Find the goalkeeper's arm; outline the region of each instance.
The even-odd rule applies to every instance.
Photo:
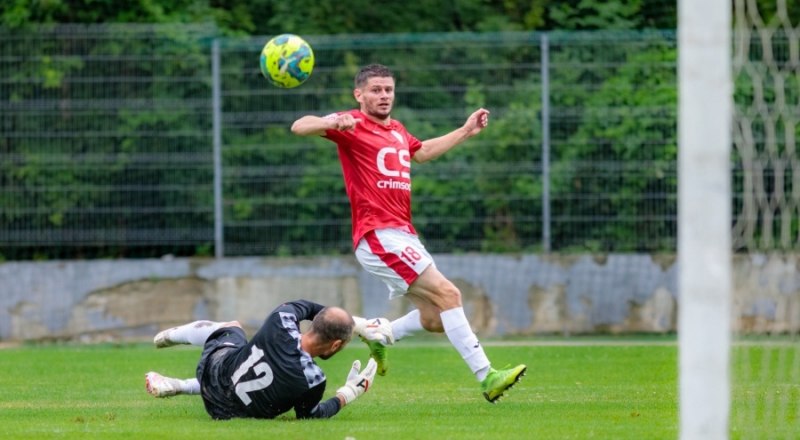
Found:
[[[336,391],[336,395],[328,399],[323,402],[319,402],[322,392],[316,389],[312,389],[295,407],[295,411],[298,418],[302,419],[309,418],[328,418],[333,416],[338,413],[340,409],[352,402],[371,387],[372,382],[376,373],[377,365],[371,358],[366,367],[360,371],[361,364],[359,360],[354,361],[346,380],[346,383]]]

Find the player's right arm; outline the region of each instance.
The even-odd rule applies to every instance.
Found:
[[[337,414],[345,405],[343,398],[336,396],[330,398],[324,401],[320,401],[325,385],[316,387],[301,397],[299,402],[295,405],[295,414],[298,419],[319,418],[330,418]]]
[[[291,131],[295,134],[301,136],[320,135],[324,135],[327,130],[337,130],[344,131],[353,130],[356,124],[362,120],[353,117],[350,113],[343,113],[341,114],[333,114],[322,117],[311,115],[304,116],[298,119],[292,124]]]

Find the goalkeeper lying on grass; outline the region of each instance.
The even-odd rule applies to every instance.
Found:
[[[325,418],[334,416],[344,406],[351,403],[370,388],[376,372],[376,363],[372,358],[362,371],[358,359],[354,362],[345,384],[337,390],[336,396],[321,402],[326,385],[326,376],[313,358],[328,359],[342,349],[349,341],[354,330],[361,336],[370,339],[378,338],[379,328],[364,325],[365,320],[358,318],[359,327],[348,312],[338,307],[326,307],[306,300],[284,303],[271,312],[260,329],[249,342],[238,321],[225,322],[197,321],[160,332],[154,339],[156,347],[161,348],[179,344],[190,344],[204,347],[196,372],[196,378],[181,380],[150,372],[145,375],[147,391],[155,397],[165,397],[180,394],[201,394],[207,411],[213,419],[228,419],[236,417],[273,418],[294,408],[297,418]],[[303,320],[312,320],[311,328],[301,335],[299,324]]]

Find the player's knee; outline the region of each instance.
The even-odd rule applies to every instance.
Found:
[[[235,327],[242,328],[242,327],[239,321],[233,320],[235,321],[230,321],[223,324],[221,327]]]
[[[461,298],[462,298],[460,290],[451,282],[448,279],[441,283],[441,284],[437,290],[438,296],[438,305],[442,310],[446,310],[457,307],[460,307],[462,303]]]

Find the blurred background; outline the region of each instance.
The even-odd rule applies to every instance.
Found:
[[[604,1],[420,1],[413,4],[309,1],[150,2],[16,1],[0,5],[0,262],[121,260],[163,258],[312,257],[351,256],[350,216],[335,147],[327,140],[292,136],[288,128],[298,116],[355,108],[352,80],[360,66],[379,61],[397,73],[395,115],[421,140],[458,128],[477,106],[492,110],[492,127],[442,159],[414,167],[413,218],[428,248],[436,254],[557,257],[569,273],[569,257],[604,261],[610,256],[639,256],[615,269],[609,289],[633,292],[622,297],[598,292],[592,302],[623,302],[655,292],[649,266],[660,267],[661,285],[675,298],[673,261],[677,242],[677,4],[668,0]],[[731,161],[733,250],[745,263],[745,277],[765,267],[781,274],[760,284],[775,297],[743,306],[743,328],[799,328],[798,276],[792,256],[800,243],[800,167],[797,156],[800,110],[798,29],[800,5],[785,1],[737,0],[731,5],[734,18],[733,69],[735,110]],[[270,85],[258,72],[258,54],[268,38],[286,31],[304,36],[316,52],[316,66],[310,79],[300,87],[283,90]],[[16,287],[15,296],[25,296],[30,287]],[[544,284],[576,285],[557,278]]]
[[[354,108],[352,77],[362,65],[378,62],[391,67],[398,79],[394,116],[421,140],[458,128],[478,106],[492,111],[489,129],[436,161],[413,167],[413,220],[441,269],[460,287],[471,322],[482,335],[674,333],[677,319],[678,67],[678,2],[666,0],[422,0],[410,2],[300,0],[44,1],[6,0],[0,4],[0,341],[142,338],[161,328],[193,319],[237,319],[253,327],[274,304],[301,296],[342,305],[360,314],[398,316],[409,304],[386,301],[383,286],[366,276],[352,259],[350,215],[335,146],[326,140],[292,136],[288,128],[297,117]],[[733,353],[738,374],[764,381],[745,394],[758,404],[736,415],[746,425],[797,427],[800,315],[800,164],[800,3],[786,0],[732,0],[733,113],[731,145],[732,331],[739,343],[768,342],[762,356]],[[295,89],[275,89],[260,74],[257,61],[263,44],[281,32],[299,34],[312,45],[317,62],[309,81]]]
[[[344,7],[328,2],[229,2],[215,6],[199,1],[166,2],[154,9],[145,1],[112,6],[92,2],[12,3],[0,8],[4,27],[0,33],[0,103],[2,107],[0,259],[13,260],[211,256],[349,254],[350,218],[335,147],[327,141],[295,137],[287,130],[296,117],[310,113],[321,115],[355,106],[351,85],[357,68],[372,61],[386,64],[398,75],[395,115],[420,139],[437,136],[460,126],[471,111],[481,105],[492,111],[492,129],[441,160],[414,168],[414,221],[433,252],[674,252],[676,243],[676,5],[667,1],[632,2],[415,2],[414,6],[357,1]],[[260,76],[257,62],[260,49],[272,35],[285,32],[299,33],[313,46],[317,63],[309,82],[290,90],[276,89]],[[746,248],[762,230],[755,226],[737,244]],[[784,247],[797,243],[796,232]],[[768,250],[779,244],[765,240]]]
[[[398,88],[394,115],[421,139],[442,134],[460,125],[473,109],[483,105],[492,111],[492,129],[443,159],[414,168],[414,221],[433,252],[674,252],[676,247],[677,139],[676,3],[663,0],[624,1],[489,1],[389,3],[378,6],[359,0],[343,5],[314,1],[206,2],[188,1],[161,2],[157,8],[146,2],[5,2],[0,10],[0,260],[18,260],[213,256],[349,254],[350,218],[335,149],[328,141],[293,137],[287,128],[299,116],[353,108],[352,79],[360,65],[379,61],[395,70]],[[735,251],[794,251],[800,242],[796,147],[798,100],[796,32],[800,7],[783,2],[749,1],[741,4],[736,71],[736,134],[732,158]],[[310,80],[297,89],[278,90],[258,75],[258,51],[272,35],[285,32],[301,34],[314,48],[317,64]]]

